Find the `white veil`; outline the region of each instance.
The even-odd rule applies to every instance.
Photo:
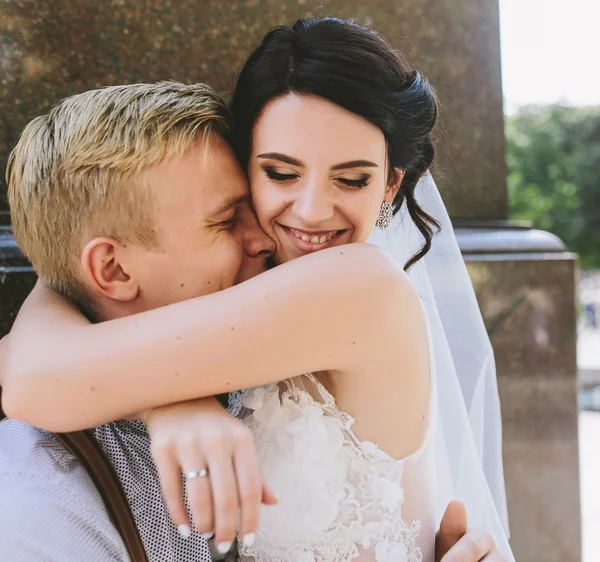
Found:
[[[507,541],[508,525],[501,446],[501,415],[493,351],[483,321],[473,288],[446,209],[432,176],[427,172],[416,186],[415,198],[424,209],[441,224],[441,231],[434,238],[431,251],[412,267],[409,274],[421,298],[430,325],[436,376],[437,411],[435,442],[437,489],[437,524],[450,500],[460,500],[466,505],[469,525],[489,531],[508,560],[514,560]],[[386,231],[375,230],[367,242],[383,247],[403,265],[422,247],[423,239],[403,205]]]

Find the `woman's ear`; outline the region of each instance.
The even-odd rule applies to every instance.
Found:
[[[129,270],[125,248],[114,239],[106,237],[100,237],[89,242],[82,251],[81,260],[85,280],[94,294],[119,302],[132,302],[139,294],[139,285]]]
[[[393,202],[400,189],[405,174],[405,170],[398,168],[393,168],[389,174],[386,190],[384,198],[384,201],[391,203]]]

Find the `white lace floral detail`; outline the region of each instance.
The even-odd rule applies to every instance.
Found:
[[[228,394],[228,405],[227,409],[230,414],[235,417],[239,416],[241,412],[243,407],[242,402],[242,395],[241,391],[233,391]]]
[[[393,459],[371,442],[360,442],[351,430],[354,419],[337,408],[333,397],[311,374],[282,382],[242,392],[243,419],[253,433],[263,473],[279,500],[278,505],[262,508],[260,529],[252,547],[239,547],[242,559],[266,562],[343,562],[357,558],[379,562],[423,562],[423,555],[416,543],[420,530],[420,521],[407,523],[402,520],[404,497],[402,482],[404,462]]]

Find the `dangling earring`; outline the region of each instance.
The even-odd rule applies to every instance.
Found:
[[[391,203],[384,201],[381,206],[380,212],[375,225],[382,231],[386,230],[389,226],[392,220],[393,216],[393,207]]]

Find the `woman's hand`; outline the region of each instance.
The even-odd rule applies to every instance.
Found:
[[[261,502],[268,505],[278,502],[263,481],[251,434],[241,421],[230,415],[214,397],[196,400],[157,408],[142,415],[141,419],[146,423],[151,439],[151,450],[160,478],[162,490],[170,515],[183,536],[189,535],[190,531],[188,514],[184,505],[181,474],[190,474],[186,478],[188,502],[194,526],[199,532],[210,534],[215,533],[215,541],[220,552],[227,552],[236,536],[239,523],[239,535],[246,544],[251,544],[258,526]]]

